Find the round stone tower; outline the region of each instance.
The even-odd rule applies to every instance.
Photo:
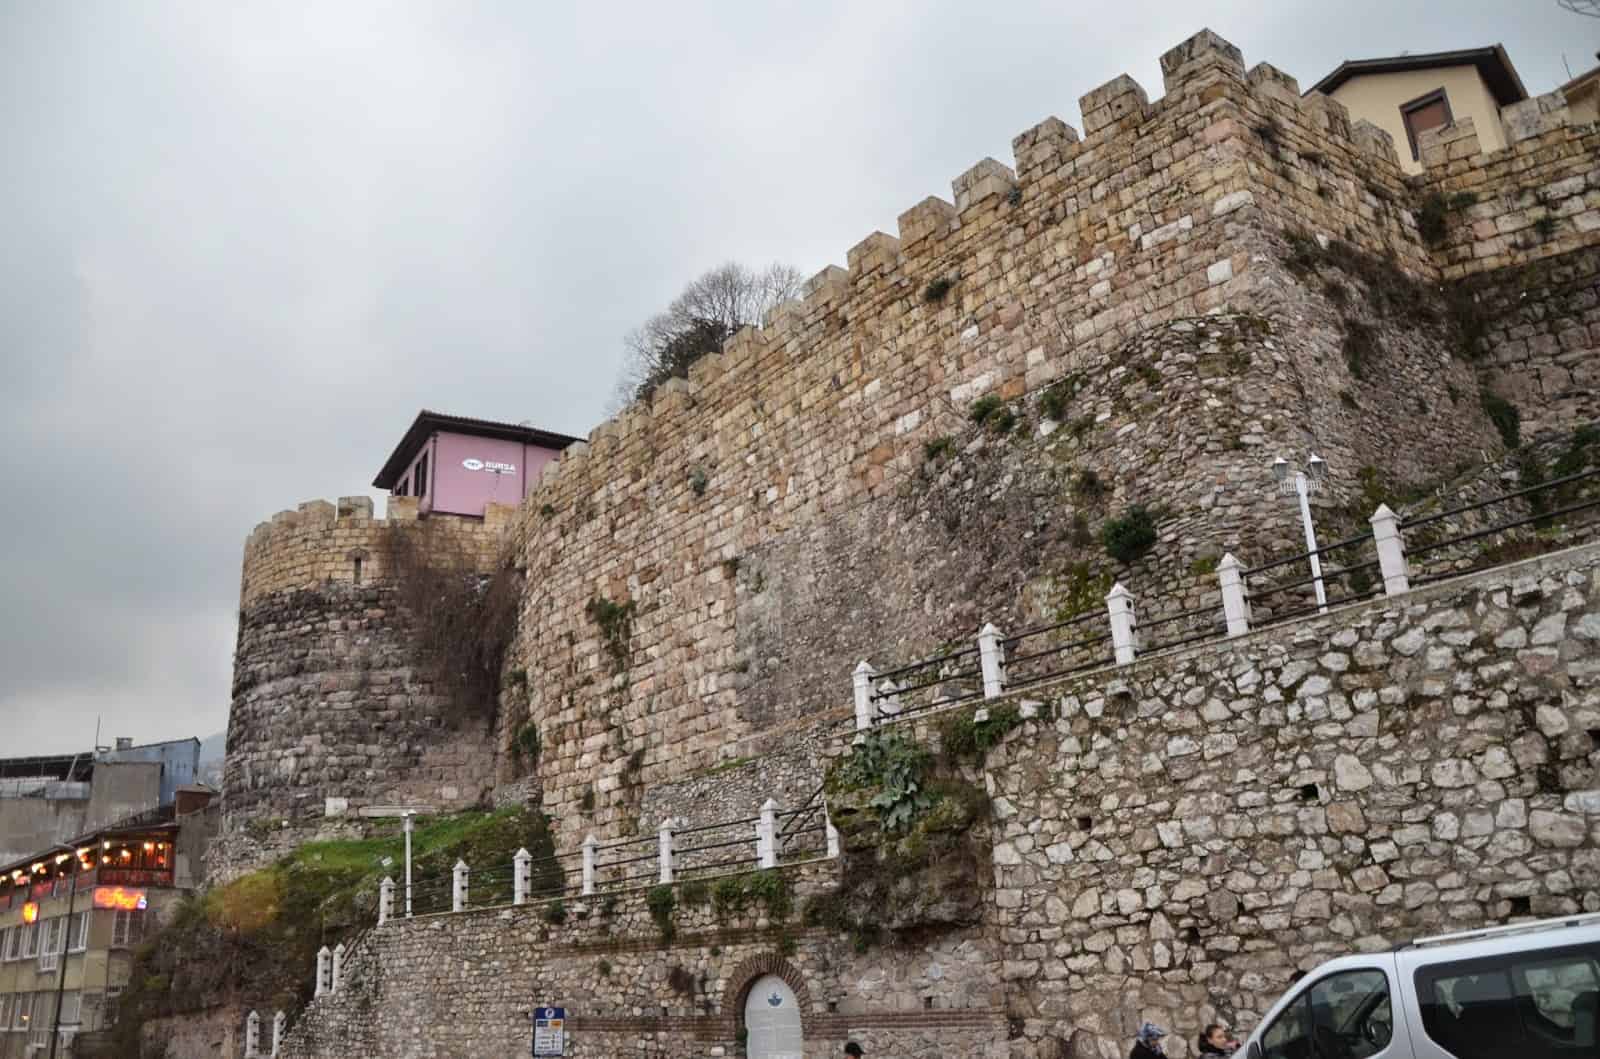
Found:
[[[455,561],[484,574],[496,569],[513,508],[491,505],[483,519],[437,516],[417,521],[416,498],[390,498],[388,519],[373,519],[371,499],[346,496],[335,505],[316,499],[258,526],[246,541],[224,779],[226,810],[231,819],[294,819],[353,813],[364,804],[420,803],[448,810],[478,803],[492,783],[495,759],[491,719],[458,713],[417,662],[410,615],[402,604],[395,545],[401,531],[422,551],[448,549]]]

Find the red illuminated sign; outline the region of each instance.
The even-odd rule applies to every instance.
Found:
[[[22,916],[24,923],[31,924],[37,920],[39,912],[39,907],[37,902],[29,901],[23,905],[22,912]]]
[[[93,900],[94,908],[101,909],[134,910],[147,908],[147,896],[144,890],[130,889],[119,886],[110,887],[102,886],[95,889]]]

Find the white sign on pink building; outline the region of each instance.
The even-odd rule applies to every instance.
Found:
[[[420,413],[373,483],[396,496],[418,496],[418,512],[481,517],[488,503],[518,505],[538,479],[541,472],[568,445],[579,439],[526,426],[445,415],[424,410]]]

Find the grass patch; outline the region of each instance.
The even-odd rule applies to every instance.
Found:
[[[926,284],[923,293],[923,299],[926,304],[941,304],[954,287],[956,280],[950,277],[939,277]]]

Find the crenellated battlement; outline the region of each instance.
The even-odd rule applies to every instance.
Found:
[[[318,498],[282,511],[256,526],[245,543],[241,587],[241,607],[267,594],[340,582],[358,583],[390,576],[387,536],[393,525],[422,524],[430,535],[447,538],[487,570],[501,553],[518,509],[512,505],[489,504],[483,520],[436,515],[419,522],[417,497],[389,497],[384,518],[374,517],[373,501],[367,496],[345,496],[332,502]]]

